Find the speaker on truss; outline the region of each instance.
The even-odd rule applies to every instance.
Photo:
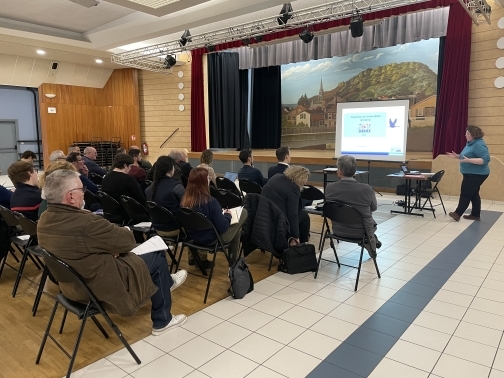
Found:
[[[362,37],[364,28],[362,17],[358,14],[353,16],[350,22],[350,26],[351,36],[354,38]]]

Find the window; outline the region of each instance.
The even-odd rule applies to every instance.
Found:
[[[424,115],[424,108],[418,108],[416,111],[416,116],[421,117],[425,116]]]
[[[324,120],[319,120],[319,126],[324,126]]]
[[[328,119],[332,119],[332,113],[328,113]]]

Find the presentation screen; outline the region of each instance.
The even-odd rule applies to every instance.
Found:
[[[335,151],[335,158],[344,155],[350,155],[361,160],[376,160],[402,162],[406,160],[406,146],[408,123],[409,100],[393,100],[389,101],[349,102],[337,103]]]

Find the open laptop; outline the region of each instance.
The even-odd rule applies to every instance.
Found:
[[[407,166],[408,165],[400,165],[401,171],[404,175],[413,174],[418,174],[421,172],[417,171],[410,171]]]
[[[232,172],[225,172],[224,177],[228,179],[233,182],[235,182],[237,178],[237,175],[239,174]]]

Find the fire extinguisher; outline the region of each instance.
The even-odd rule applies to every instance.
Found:
[[[149,153],[148,146],[149,145],[145,142],[141,144],[143,153],[143,155],[148,155]]]

